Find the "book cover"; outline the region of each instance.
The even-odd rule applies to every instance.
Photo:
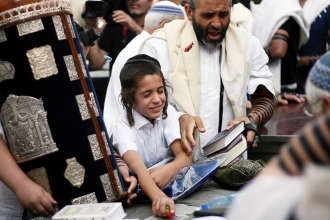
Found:
[[[234,126],[231,130],[225,130],[220,132],[215,136],[203,147],[204,155],[205,156],[207,156],[216,152],[222,149],[226,148],[238,137],[245,129],[245,125],[244,121],[242,121]]]
[[[122,203],[119,202],[115,203],[108,203],[92,204],[70,205],[66,206],[51,218],[54,220],[66,219],[68,220],[79,219],[98,220],[103,220],[118,219],[118,220],[123,219],[126,215],[123,208]]]

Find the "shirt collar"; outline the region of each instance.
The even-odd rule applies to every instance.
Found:
[[[148,124],[151,124],[152,126],[151,122],[139,113],[137,112],[133,109],[132,110],[133,116],[135,124],[135,126],[138,130],[139,129],[144,126]],[[162,114],[157,118],[156,118],[155,122],[157,122],[161,120],[163,115]]]

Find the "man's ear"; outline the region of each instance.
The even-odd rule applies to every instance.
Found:
[[[330,111],[330,97],[325,96],[322,98],[323,102],[322,106],[323,108],[323,113],[329,113]]]
[[[192,11],[190,7],[189,8],[189,4],[187,4],[184,6],[187,17],[189,21],[192,21]]]
[[[164,20],[159,24],[158,29],[161,28],[163,28],[165,24],[169,22],[169,20],[165,20],[167,19]]]

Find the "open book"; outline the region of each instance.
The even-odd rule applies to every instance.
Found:
[[[220,132],[214,137],[203,147],[204,155],[204,156],[208,157],[213,156],[213,155],[222,153],[227,152],[240,142],[242,141],[242,137],[243,137],[242,133],[245,129],[245,125],[244,121],[242,121],[234,126],[231,130],[225,130]]]

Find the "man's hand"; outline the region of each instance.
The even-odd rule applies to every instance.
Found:
[[[183,114],[179,119],[181,136],[181,141],[182,147],[185,153],[189,156],[193,153],[192,147],[193,147],[197,146],[196,145],[193,135],[193,131],[197,128],[199,132],[204,133],[206,130],[204,126],[201,118],[195,116],[191,116],[187,114]]]
[[[112,17],[113,17],[113,21],[122,25],[133,31],[137,34],[140,34],[142,31],[142,27],[137,24],[130,16],[123,11],[121,10],[116,10],[115,12],[114,10]]]
[[[242,118],[237,118],[233,120],[228,123],[226,128],[224,129],[229,130],[234,127],[234,126],[242,121],[245,121],[245,124],[250,123],[251,123],[251,122],[248,117],[240,117]],[[254,131],[247,131],[247,138],[246,136],[247,141],[247,145],[250,146],[257,147],[257,145],[252,145],[253,142],[254,141],[255,133]]]
[[[158,187],[161,189],[165,187],[171,183],[174,179],[176,175],[176,173],[171,173],[172,169],[169,169],[170,165],[168,164],[162,166],[150,169],[149,171],[152,178]]]
[[[137,179],[133,176],[129,176],[128,167],[125,165],[121,165],[123,166],[119,166],[119,170],[121,174],[123,179],[126,183],[127,191],[127,202],[128,204],[132,204],[133,198],[134,200],[137,196],[136,192],[135,194],[134,191],[135,187],[136,189],[137,183]]]
[[[21,185],[15,193],[19,201],[23,207],[35,216],[51,217],[55,212],[53,205],[56,205],[57,203],[52,197],[49,193],[48,193],[40,186],[35,183],[29,179],[27,179],[27,180],[21,183]]]
[[[277,96],[278,100],[278,104],[285,105],[287,105],[289,101],[290,102],[294,102],[301,103],[305,102],[305,98],[299,96],[299,94],[293,95],[295,94],[291,94],[284,92],[282,94]]]

